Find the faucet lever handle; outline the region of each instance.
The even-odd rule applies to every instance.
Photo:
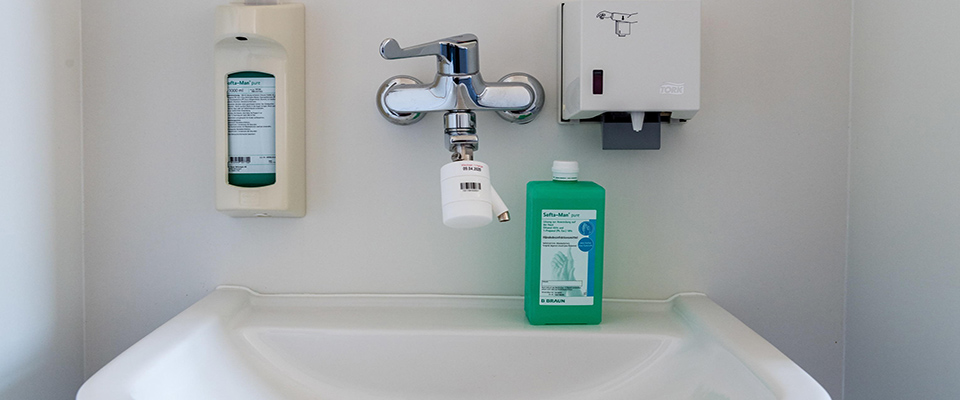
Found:
[[[398,42],[391,37],[381,42],[380,53],[384,59],[398,59],[436,55],[438,62],[438,73],[446,75],[467,74],[475,74],[479,72],[479,54],[477,37],[472,34],[464,34],[450,37],[405,48],[401,48]]]

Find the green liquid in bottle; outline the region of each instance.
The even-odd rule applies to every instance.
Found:
[[[531,181],[527,186],[525,312],[530,323],[535,325],[552,324],[597,324],[601,322],[605,201],[605,189],[596,183],[576,180],[576,173],[558,179],[555,165],[555,181]]]

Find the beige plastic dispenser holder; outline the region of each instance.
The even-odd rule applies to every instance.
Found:
[[[304,8],[303,4],[249,5],[235,3],[216,7],[215,71],[216,111],[216,209],[233,217],[271,216],[276,217],[303,217],[306,210],[305,188],[304,31]],[[259,187],[241,187],[228,184],[228,162],[227,75],[245,71],[253,71],[271,75],[275,78],[275,145],[276,179],[274,183]]]

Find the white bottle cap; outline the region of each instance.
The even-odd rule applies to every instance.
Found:
[[[559,181],[574,181],[578,180],[579,166],[577,161],[554,161],[552,167],[553,179]]]

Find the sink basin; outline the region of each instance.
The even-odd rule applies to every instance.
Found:
[[[533,326],[526,323],[521,297],[386,295],[263,295],[241,287],[222,286],[141,340],[96,373],[80,389],[77,400],[148,399],[332,399],[636,399],[697,400],[830,399],[821,386],[791,360],[703,294],[678,294],[665,301],[604,300],[603,323],[596,326]]]

